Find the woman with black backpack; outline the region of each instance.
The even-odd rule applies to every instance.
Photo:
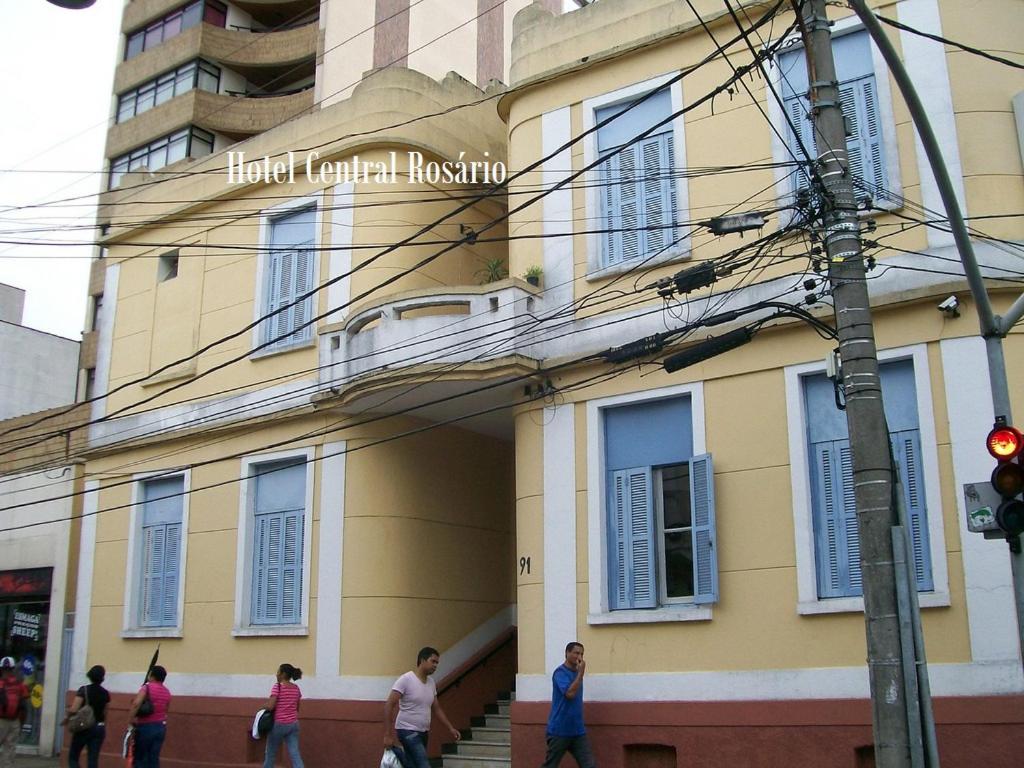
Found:
[[[87,749],[87,768],[98,768],[100,750],[106,734],[105,721],[105,712],[110,699],[109,693],[102,685],[105,678],[105,668],[99,664],[88,669],[87,676],[91,684],[79,688],[61,724],[69,724],[72,734],[68,761],[69,768],[79,768],[79,758],[83,748]]]

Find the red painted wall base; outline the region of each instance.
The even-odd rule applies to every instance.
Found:
[[[866,700],[807,700],[798,701],[586,703],[585,712],[588,734],[600,768],[792,768],[796,766],[835,766],[841,768],[874,768],[870,702]],[[1024,741],[1024,696],[936,698],[934,708],[942,768],[1016,768],[1022,764],[1021,745]],[[541,766],[545,755],[545,726],[549,707],[546,703],[516,702],[512,708],[512,766]],[[576,764],[566,756],[562,764],[571,768]]]

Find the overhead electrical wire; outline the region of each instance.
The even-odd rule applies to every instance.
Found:
[[[194,359],[217,346],[247,333],[269,318],[302,302],[329,286],[365,267],[389,253],[413,242],[417,237],[428,232],[434,227],[493,195],[505,185],[496,185],[483,192],[478,198],[465,203],[415,233],[388,247],[348,272],[330,279],[276,310],[261,317],[239,330],[206,345],[192,354],[169,363],[145,376],[119,385],[108,392],[84,402],[93,402],[158,375],[176,366]],[[606,118],[520,171],[518,175],[524,175],[542,166],[545,162],[602,127],[625,112],[635,108],[659,90],[704,66],[712,57],[706,57],[696,64],[683,70],[661,86],[637,98],[620,112]],[[475,237],[500,223],[604,162],[610,152],[562,178],[548,189],[500,215],[474,233]],[[422,260],[404,272],[395,275],[339,306],[312,318],[303,327],[316,323],[427,264],[471,239],[468,235]],[[199,375],[116,411],[90,423],[107,419],[132,407],[144,404],[241,360],[247,359],[252,353],[275,343],[278,339],[271,339],[244,353],[214,366]],[[725,90],[744,73],[738,72],[720,86],[633,137],[628,144],[641,140],[665,124],[694,109]],[[0,436],[32,427],[55,414],[4,432]],[[776,12],[782,3],[778,3],[756,23],[761,25]],[[774,50],[768,49],[763,55],[771,55]],[[294,328],[288,335],[302,328]]]

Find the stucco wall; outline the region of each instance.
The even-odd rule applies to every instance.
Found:
[[[74,402],[78,360],[79,342],[6,322],[0,322],[0,357],[4,362],[0,367],[0,420]]]

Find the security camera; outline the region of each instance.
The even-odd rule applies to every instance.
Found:
[[[949,317],[959,317],[959,303],[958,299],[955,295],[951,295],[940,303],[938,304],[937,309],[945,314]]]

